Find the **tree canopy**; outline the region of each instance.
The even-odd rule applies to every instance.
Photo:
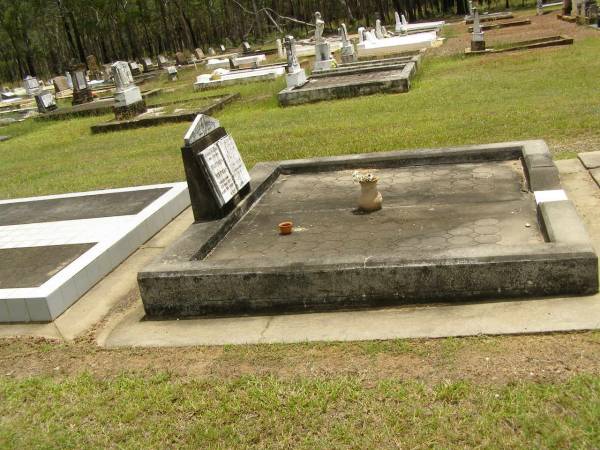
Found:
[[[405,13],[410,21],[441,15],[464,14],[467,8],[467,0],[0,0],[0,80],[19,80],[28,75],[46,77],[64,72],[72,59],[84,62],[87,55],[94,54],[100,62],[106,63],[120,59],[128,60],[200,47],[205,49],[223,43],[227,38],[237,45],[244,39],[256,42],[290,33],[304,34],[310,30],[314,12],[321,11],[330,28],[343,20],[350,25],[358,22],[372,26],[377,16],[381,17],[384,23],[392,23],[394,10]]]

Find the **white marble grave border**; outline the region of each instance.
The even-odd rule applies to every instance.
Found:
[[[135,215],[130,215],[22,225],[26,230],[36,226],[38,230],[50,231],[58,231],[54,245],[77,243],[65,234],[61,236],[60,229],[68,223],[72,230],[84,227],[99,230],[95,240],[93,231],[75,241],[98,242],[87,251],[40,286],[35,288],[0,289],[0,323],[45,322],[53,321],[72,305],[86,292],[121,263],[138,248],[189,206],[190,201],[187,182],[173,183],[95,191],[6,200],[1,200],[0,204],[29,202],[33,201],[155,189],[166,188],[170,189]],[[110,224],[110,233],[103,227]],[[46,245],[43,241],[36,246]],[[15,228],[11,225],[3,228]]]

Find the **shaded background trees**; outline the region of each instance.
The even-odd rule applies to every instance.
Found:
[[[0,0],[0,79],[4,81],[19,80],[28,75],[47,77],[54,74],[63,73],[72,59],[84,62],[87,55],[94,54],[100,62],[106,63],[119,59],[133,59],[200,47],[216,46],[228,38],[237,45],[244,39],[259,43],[289,33],[300,36],[309,33],[314,11],[321,11],[330,28],[334,30],[339,22],[344,21],[350,26],[358,22],[372,26],[378,14],[385,23],[393,23],[394,10],[403,11],[411,21],[437,16],[464,14],[467,8],[467,0]],[[503,7],[506,0],[488,0],[484,5]]]

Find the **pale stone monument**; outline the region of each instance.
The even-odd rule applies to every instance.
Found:
[[[352,42],[348,38],[347,29],[345,23],[343,23],[339,29],[340,36],[342,41],[341,56],[343,64],[355,62],[357,58],[354,46]]]
[[[54,86],[55,92],[56,93],[58,93],[70,89],[68,82],[67,77],[63,76],[56,76],[52,81]]]
[[[187,63],[185,56],[182,52],[176,52],[175,56],[176,62],[177,65],[182,66],[186,65]]]
[[[279,58],[281,59],[285,57],[285,54],[283,49],[283,45],[281,39],[277,39],[276,41],[278,57]]]
[[[177,81],[178,77],[178,72],[176,67],[174,66],[168,66],[166,70],[169,77],[171,81]]]
[[[142,97],[140,89],[136,86],[128,63],[123,61],[118,61],[111,66],[112,72],[116,87],[114,98],[115,102],[114,109],[116,120],[124,120],[133,117],[146,111],[147,110],[145,102]]]
[[[472,0],[469,0],[468,4],[469,10],[469,15],[472,17],[474,15],[473,2]]]
[[[364,40],[365,39],[364,36],[366,29],[363,27],[359,27],[358,29],[359,43],[362,43]]]
[[[471,43],[471,51],[485,51],[485,46],[484,33],[481,29],[481,25],[480,24],[478,8],[474,6],[473,11],[473,29]]]
[[[243,41],[242,45],[242,49],[243,53],[248,53],[252,52],[252,49],[250,45],[247,41]]]
[[[537,0],[536,3],[536,11],[538,16],[544,15],[543,14],[543,0]]]
[[[38,80],[34,77],[32,77],[28,75],[23,81],[23,85],[27,95],[30,96],[34,96],[39,93],[40,93],[42,89]]]
[[[201,60],[205,58],[205,55],[202,49],[200,48],[196,48],[195,50],[195,54],[197,58],[197,59]]]
[[[169,63],[169,62],[166,57],[165,57],[162,55],[158,55],[158,62],[159,68],[163,68],[167,66]]]
[[[286,79],[288,89],[306,84],[307,79],[305,70],[301,68],[296,54],[295,39],[291,36],[286,36],[285,41],[285,48],[287,56]]]
[[[321,17],[320,12],[315,12],[315,61],[314,70],[316,72],[329,69],[332,67],[334,61],[331,57],[331,53],[330,44],[323,38],[324,26],[325,24]]]
[[[384,35],[380,19],[377,19],[376,22],[375,35],[377,38],[378,39],[384,39],[385,37],[385,35]]]

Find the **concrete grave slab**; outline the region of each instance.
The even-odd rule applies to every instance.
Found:
[[[600,151],[596,151],[592,152],[586,152],[578,153],[578,157],[581,162],[588,170],[600,168]]]
[[[48,322],[57,318],[83,294],[190,204],[186,183],[168,184],[0,201],[0,309],[6,312],[0,318],[0,322]]]
[[[408,56],[410,57],[367,61],[345,64],[336,69],[324,70],[318,73],[313,73],[305,84],[284,89],[277,95],[280,106],[290,106],[313,102],[335,99],[347,98],[378,93],[398,93],[410,91],[410,82],[420,66],[421,55]]]
[[[148,317],[186,317],[198,315],[232,315],[359,308],[425,302],[502,298],[592,294],[598,291],[598,260],[590,241],[584,232],[571,236],[572,230],[583,230],[579,217],[557,185],[548,190],[545,179],[549,152],[543,141],[526,141],[459,148],[381,153],[259,164],[251,172],[250,191],[225,218],[196,223],[157,261],[139,273],[139,285]],[[385,208],[367,216],[353,211],[358,188],[351,183],[353,169],[373,169],[380,178]],[[277,236],[276,227],[281,220],[294,220],[296,231],[290,236]],[[532,186],[543,186],[541,192]]]

